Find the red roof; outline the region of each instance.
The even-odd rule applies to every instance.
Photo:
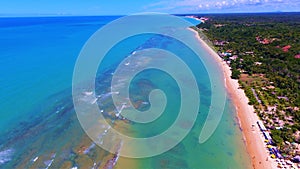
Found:
[[[285,52],[288,52],[291,47],[290,45],[286,45],[288,46],[285,46],[281,49]]]
[[[296,55],[295,56],[296,59],[300,59],[300,54],[298,54]]]
[[[270,40],[266,38],[262,41],[262,44],[269,44],[270,42]]]

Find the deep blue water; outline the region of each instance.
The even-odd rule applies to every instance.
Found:
[[[76,59],[83,45],[94,32],[102,26],[118,17],[69,17],[63,18],[56,17],[52,18],[0,18],[0,59],[1,65],[0,69],[1,75],[1,95],[0,99],[1,109],[0,120],[1,132],[6,127],[7,123],[12,124],[20,118],[27,117],[26,112],[28,112],[41,101],[51,95],[70,87],[71,86],[72,74]]]

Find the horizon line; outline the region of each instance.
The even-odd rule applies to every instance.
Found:
[[[91,17],[110,16],[123,16],[132,15],[130,14],[102,14],[98,15],[94,14],[88,15],[83,15],[63,14],[26,14],[22,15],[14,14],[0,14],[0,18],[20,18],[25,17],[23,18],[34,17]],[[215,12],[191,13],[180,13],[176,14],[176,13],[169,15],[202,15],[227,14],[263,14],[282,13],[300,13],[300,11],[287,11],[289,12],[283,11],[270,11],[264,12],[258,11],[260,12]],[[131,13],[134,14],[138,14],[136,13]],[[168,14],[167,12],[166,14]]]

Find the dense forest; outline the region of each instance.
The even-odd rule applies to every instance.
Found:
[[[256,112],[270,131],[275,143],[285,155],[295,155],[296,151],[289,147],[290,143],[300,144],[300,113],[299,109],[300,105],[300,13],[269,13],[267,14],[226,14],[204,15],[198,16],[205,19],[205,22],[197,26],[208,38],[213,44],[214,48],[223,59],[229,64],[232,69],[232,78],[238,79],[241,86],[244,90],[249,99],[249,104],[253,105]]]

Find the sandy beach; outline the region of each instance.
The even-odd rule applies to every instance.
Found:
[[[240,127],[241,127],[245,142],[248,153],[251,159],[252,168],[258,169],[262,169],[277,168],[277,163],[276,165],[275,160],[271,159],[266,149],[263,136],[258,127],[257,122],[259,118],[254,112],[253,106],[248,105],[248,99],[245,94],[243,90],[239,88],[238,80],[231,79],[231,72],[230,68],[219,56],[215,51],[200,38],[198,32],[192,29],[189,29],[194,32],[196,37],[200,43],[200,45],[204,47],[211,56],[218,62],[224,73],[225,79],[225,83],[229,96],[236,108],[237,116],[239,120]]]

